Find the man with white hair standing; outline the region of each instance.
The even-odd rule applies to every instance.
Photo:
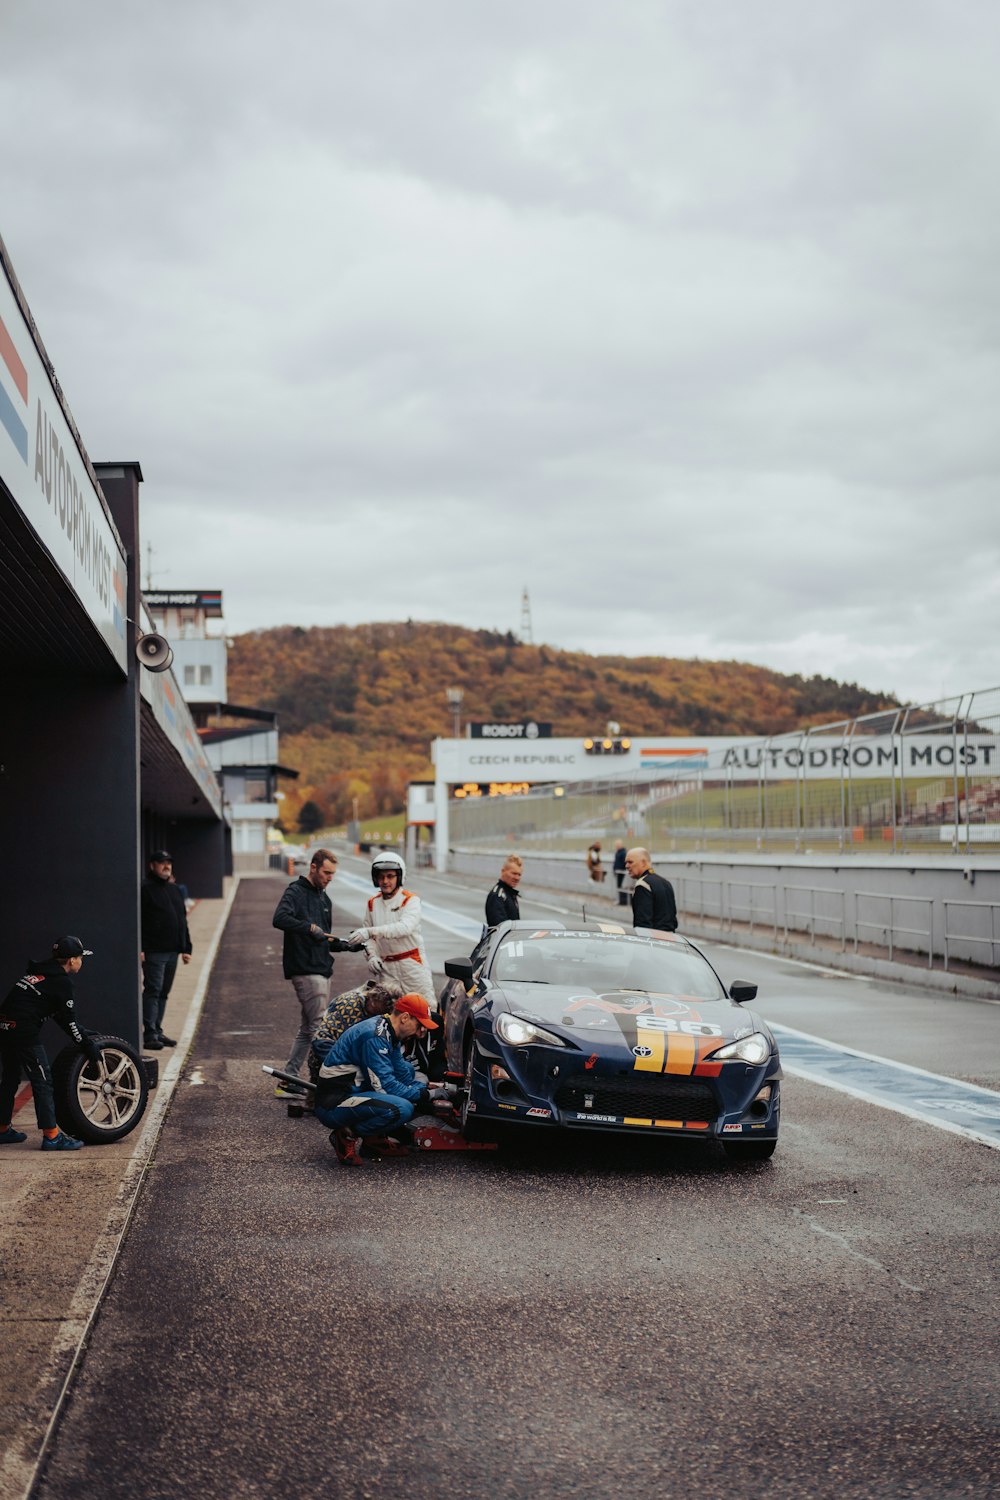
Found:
[[[676,932],[678,924],[674,891],[669,881],[652,871],[649,852],[645,848],[637,847],[628,851],[626,857],[626,869],[636,883],[631,897],[633,914],[633,926]]]
[[[494,927],[508,920],[519,921],[518,886],[522,877],[523,862],[520,856],[511,853],[506,859],[502,867],[499,879],[486,897],[485,912],[487,926]]]

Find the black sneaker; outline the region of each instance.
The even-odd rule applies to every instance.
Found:
[[[160,1031],[157,1038],[161,1046],[165,1048],[171,1048],[177,1045],[176,1039],[171,1039]]]
[[[152,1051],[163,1050],[163,1043],[156,1034],[148,1033],[144,1036],[142,1046],[144,1051]]]
[[[56,1137],[50,1138],[43,1135],[40,1149],[47,1152],[58,1151],[76,1151],[82,1148],[84,1143],[80,1140],[69,1136],[61,1131]]]

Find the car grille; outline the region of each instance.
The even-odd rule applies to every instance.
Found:
[[[671,1075],[622,1076],[614,1077],[578,1074],[564,1078],[555,1094],[555,1103],[561,1111],[679,1120],[715,1121],[718,1115],[718,1102],[712,1089],[705,1081]]]

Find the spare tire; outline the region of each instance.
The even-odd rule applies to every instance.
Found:
[[[67,1047],[56,1057],[52,1068],[57,1121],[64,1131],[90,1144],[111,1143],[130,1133],[143,1117],[148,1097],[148,1084],[145,1066],[140,1054],[130,1043],[119,1037],[98,1035],[94,1039],[101,1050],[100,1064],[90,1064],[84,1054],[74,1046]]]

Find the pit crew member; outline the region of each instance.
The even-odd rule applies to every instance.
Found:
[[[373,861],[370,874],[378,892],[368,901],[363,925],[350,933],[349,942],[365,944],[371,971],[376,976],[383,974],[397,981],[405,991],[420,994],[431,1008],[436,1002],[431,972],[421,936],[421,898],[404,888],[405,863],[397,854],[382,851]]]
[[[335,996],[325,1012],[318,1031],[313,1038],[308,1061],[309,1078],[315,1085],[321,1064],[333,1044],[346,1030],[364,1020],[386,1014],[403,994],[402,988],[391,979],[370,979],[367,983]]]
[[[90,1064],[98,1064],[102,1055],[95,1039],[80,1027],[75,1019],[72,976],[80,971],[84,957],[91,955],[78,937],[66,936],[53,944],[51,958],[39,962],[29,961],[28,971],[15,983],[0,1007],[0,1144],[17,1144],[28,1138],[12,1126],[14,1097],[23,1071],[31,1086],[37,1124],[42,1133],[42,1151],[76,1151],[84,1143],[60,1131],[55,1114],[51,1066],[39,1036],[45,1019],[52,1018],[86,1056]]]
[[[445,1091],[431,1090],[417,1078],[412,1065],[403,1057],[402,1044],[428,1030],[438,1028],[422,995],[410,992],[397,999],[388,1015],[372,1017],[349,1028],[333,1043],[320,1068],[314,1111],[317,1118],[331,1129],[330,1140],[342,1165],[362,1165],[361,1141],[381,1151],[398,1143],[387,1141],[387,1132],[405,1125],[419,1107],[428,1107],[435,1096],[446,1097]]]

